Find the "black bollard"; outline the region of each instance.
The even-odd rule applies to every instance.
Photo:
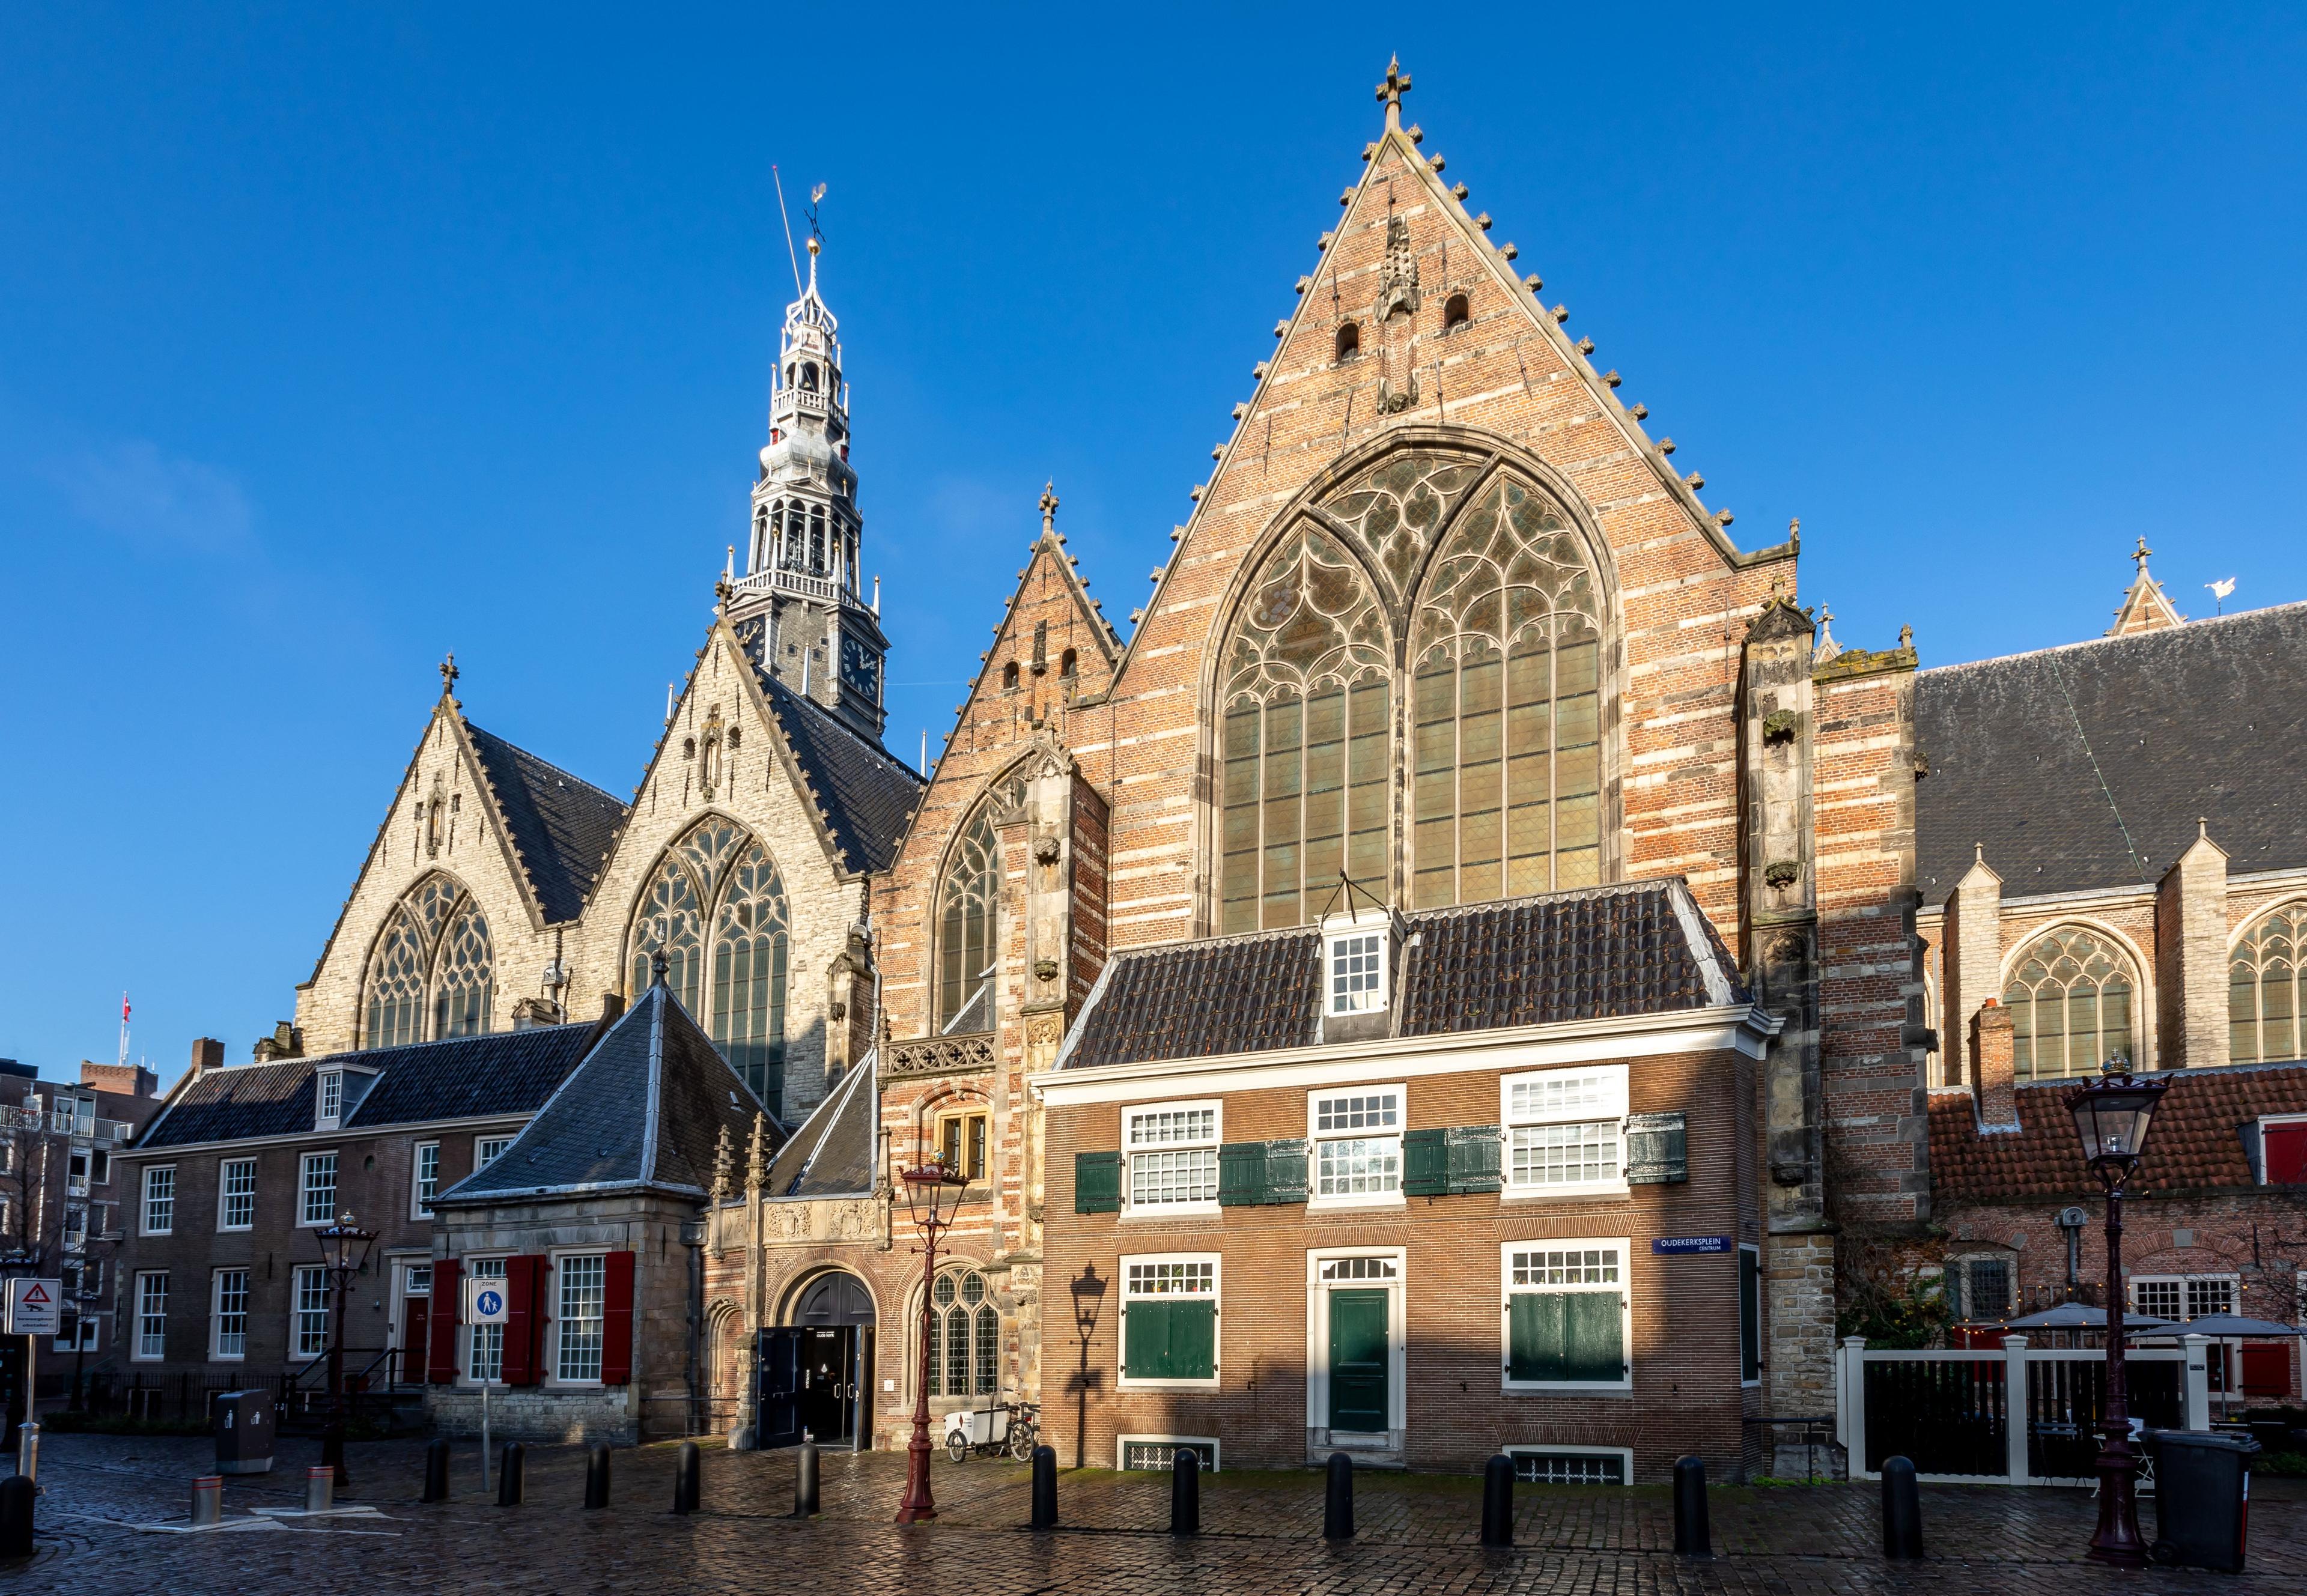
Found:
[[[1328,1460],[1325,1494],[1325,1538],[1332,1540],[1350,1539],[1354,1535],[1353,1498],[1353,1471],[1351,1458],[1344,1452],[1334,1452]]]
[[[1171,1532],[1174,1535],[1197,1535],[1200,1530],[1199,1464],[1198,1454],[1190,1447],[1180,1446],[1174,1451],[1172,1457],[1172,1488],[1171,1509]]]
[[[1054,1529],[1058,1523],[1057,1456],[1053,1446],[1043,1445],[1034,1447],[1031,1460],[1031,1528],[1037,1531]]]
[[[518,1441],[509,1441],[503,1446],[500,1461],[498,1506],[510,1506],[522,1505],[525,1499],[525,1446]]]
[[[699,1473],[701,1454],[695,1442],[683,1442],[680,1450],[675,1477],[673,1512],[678,1514],[691,1514],[698,1510],[699,1499]]]
[[[1675,1463],[1673,1490],[1676,1554],[1683,1557],[1711,1557],[1704,1463],[1697,1456],[1684,1456]]]
[[[0,1559],[28,1558],[34,1554],[34,1521],[36,1493],[34,1480],[19,1473],[0,1480]]]
[[[819,1453],[813,1440],[805,1439],[799,1449],[795,1486],[794,1517],[807,1519],[819,1511]]]
[[[1488,1460],[1484,1472],[1480,1540],[1485,1547],[1506,1548],[1514,1545],[1513,1497],[1514,1466],[1510,1457],[1497,1454]]]
[[[607,1444],[596,1444],[588,1450],[585,1488],[584,1506],[587,1509],[602,1509],[609,1506],[611,1492],[611,1449]]]
[[[425,1503],[445,1502],[449,1497],[450,1443],[444,1438],[436,1438],[426,1446],[425,1459],[425,1478],[421,1500]]]
[[[1917,1472],[1912,1461],[1900,1454],[1885,1459],[1881,1471],[1884,1557],[1893,1559],[1920,1559],[1924,1555]]]

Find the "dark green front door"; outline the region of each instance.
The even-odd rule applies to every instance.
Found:
[[[1381,1289],[1333,1291],[1330,1295],[1330,1429],[1351,1432],[1381,1432],[1390,1428],[1388,1293]]]

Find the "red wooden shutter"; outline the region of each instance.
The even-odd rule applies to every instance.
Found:
[[[630,1384],[632,1374],[636,1254],[629,1250],[606,1254],[605,1278],[603,1381],[605,1385]]]
[[[457,1377],[458,1326],[460,1316],[460,1261],[445,1258],[434,1263],[431,1300],[436,1309],[429,1313],[429,1352],[425,1377],[432,1383],[452,1384]]]
[[[393,1376],[395,1382],[410,1380],[415,1374],[423,1372],[422,1366],[429,1357],[429,1297],[413,1296],[405,1299],[403,1306],[404,1317]]]
[[[2307,1184],[2307,1123],[2268,1127],[2263,1133],[2264,1180],[2268,1184]]]
[[[541,1335],[543,1316],[541,1300],[546,1261],[541,1255],[514,1257],[506,1260],[508,1311],[503,1346],[502,1380],[509,1387],[537,1385],[540,1376],[537,1349]]]

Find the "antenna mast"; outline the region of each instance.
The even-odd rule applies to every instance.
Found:
[[[124,990],[121,1015],[118,1062],[124,1068],[129,1063],[130,1020],[131,1008],[128,995]]]

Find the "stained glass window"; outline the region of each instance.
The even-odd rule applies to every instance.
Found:
[[[630,991],[639,994],[653,982],[652,957],[661,949],[667,956],[667,984],[673,996],[694,1017],[699,1017],[723,1054],[774,1115],[782,1111],[785,991],[789,948],[788,909],[779,873],[770,855],[743,828],[723,817],[710,816],[684,834],[667,853],[640,896],[630,940]],[[709,958],[706,931],[711,926]]]
[[[2252,926],[2234,949],[2230,970],[2230,1057],[2234,1063],[2294,1060],[2307,1056],[2302,1045],[2303,1009],[2307,1009],[2307,904],[2291,904],[2277,909]]]
[[[447,1038],[480,1034],[489,1029],[493,964],[487,925],[476,908],[467,905],[458,914],[444,939],[434,982],[435,1038]]]
[[[957,840],[939,893],[938,1008],[939,1031],[980,1032],[994,1028],[992,993],[999,944],[999,852],[993,825],[993,811],[1006,794],[995,794],[981,803]]]
[[[939,1274],[931,1292],[931,1310],[929,1316],[931,1394],[934,1396],[973,1396],[994,1394],[999,1388],[1001,1364],[999,1316],[984,1276],[973,1270],[963,1270]]]
[[[2014,1021],[2014,1073],[2019,1080],[2092,1075],[2111,1057],[2132,1057],[2132,980],[2128,959],[2109,941],[2082,928],[2070,927],[2048,932],[2028,946],[2013,968],[2002,997]]]
[[[489,1028],[493,1008],[493,967],[491,940],[485,919],[467,890],[437,871],[417,883],[394,909],[372,957],[365,989],[363,1046],[383,1047],[483,1033]]]

